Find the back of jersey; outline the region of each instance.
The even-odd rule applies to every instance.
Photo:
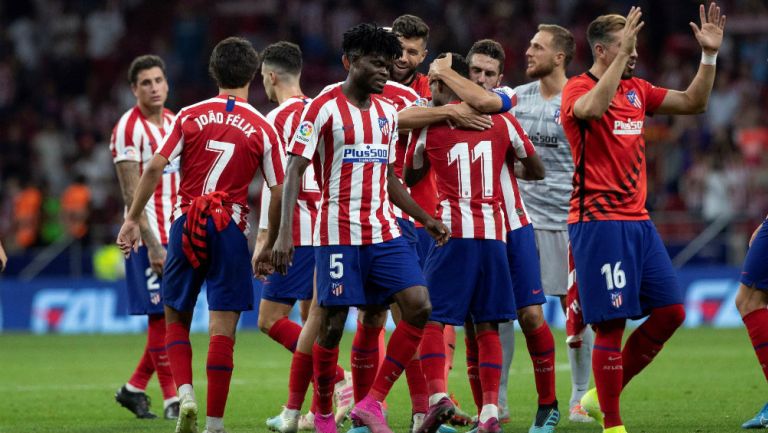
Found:
[[[184,108],[179,113],[170,132],[158,152],[169,160],[181,156],[181,178],[179,198],[174,211],[174,219],[183,214],[194,198],[216,191],[228,193],[229,199],[225,204],[235,221],[241,228],[245,227],[248,212],[247,201],[248,186],[260,166],[269,187],[282,183],[285,156],[278,135],[271,124],[245,100],[229,95],[218,96]]]
[[[450,228],[452,237],[503,240],[506,232],[500,185],[499,181],[503,164],[511,154],[512,145],[507,127],[500,115],[493,115],[493,128],[483,131],[474,131],[455,129],[446,123],[435,125],[413,133],[411,155],[406,159],[416,170],[429,164],[436,175],[439,200],[437,212],[445,225]]]

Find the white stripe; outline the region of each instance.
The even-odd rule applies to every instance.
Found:
[[[462,230],[462,237],[467,238],[474,238],[474,221],[471,208],[470,206],[471,198],[459,198],[458,201],[459,210],[460,210]]]
[[[495,218],[493,208],[489,203],[481,203],[481,209],[483,217],[484,228],[484,232],[485,239],[496,239],[496,235]]]
[[[323,148],[320,152],[321,156],[325,156],[325,146],[331,146],[333,149],[333,159],[331,162],[330,179],[326,179],[328,186],[329,196],[327,224],[326,228],[328,244],[333,245],[338,244],[339,240],[339,204],[338,200],[340,187],[340,180],[342,160],[343,146],[336,148],[335,143],[344,143],[344,138],[343,123],[334,99],[332,104],[327,104],[327,110],[330,111],[329,117],[333,119],[333,124],[331,125],[334,142],[328,143],[323,143]],[[325,161],[323,165],[329,162]]]
[[[298,200],[297,205],[299,208],[299,225],[300,239],[299,243],[303,246],[307,246],[312,245],[312,235],[311,230],[312,226],[311,221],[311,213],[308,208],[306,200]]]
[[[452,225],[451,206],[449,200],[444,200],[440,202],[441,208],[441,219],[443,223],[448,229],[451,234],[452,232]]]
[[[515,199],[513,187],[511,180],[512,175],[506,162],[502,166],[500,180],[504,208],[510,228],[509,226],[510,231],[521,227],[521,224],[515,208]]]
[[[365,164],[361,163],[351,163],[352,171],[350,179],[348,178],[350,191],[348,206],[349,210],[349,219],[350,241],[351,245],[358,245],[362,243],[362,224],[360,218],[360,211],[362,203],[363,192],[367,185],[364,176],[364,170]],[[353,131],[355,135],[354,143],[364,143],[363,119],[359,110],[350,110],[351,118],[354,126]],[[341,153],[337,158],[342,159]]]
[[[383,180],[382,179],[382,166],[386,171],[386,165],[375,164],[372,171],[371,184],[371,211],[369,219],[372,228],[371,233],[371,241],[374,243],[379,243],[383,242],[383,228],[382,221],[379,220],[377,213],[384,203],[381,200],[381,189]],[[383,212],[385,216],[388,212]]]

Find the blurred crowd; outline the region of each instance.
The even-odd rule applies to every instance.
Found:
[[[309,95],[344,76],[340,61],[341,33],[362,20],[388,26],[401,13],[419,14],[431,27],[428,61],[442,51],[466,52],[474,40],[490,37],[506,46],[505,83],[512,86],[524,83],[524,53],[538,23],[557,23],[572,30],[579,48],[568,74],[583,73],[592,62],[585,36],[586,28],[595,15],[612,12],[625,14],[633,3],[642,6],[646,23],[639,42],[640,61],[636,74],[661,86],[682,90],[690,81],[699,63],[700,51],[687,22],[698,21],[698,2],[606,0],[442,0],[381,2],[370,0],[224,0],[213,3],[200,0],[151,1],[143,0],[32,0],[0,3],[0,235],[11,255],[73,237],[88,246],[111,243],[122,218],[122,203],[108,146],[112,127],[121,114],[135,102],[126,79],[126,67],[135,56],[147,53],[159,54],[167,62],[170,96],[167,105],[172,111],[212,95],[216,89],[207,75],[207,58],[215,42],[234,33],[250,39],[257,49],[282,38],[300,43],[306,57],[302,85]],[[768,75],[768,4],[763,0],[728,0],[719,2],[728,18],[725,44],[718,57],[718,74],[707,112],[699,116],[653,117],[647,124],[649,192],[648,208],[652,210],[663,235],[688,241],[709,222],[726,217],[733,218],[747,233],[768,211]],[[251,92],[251,102],[265,113],[271,108],[257,78]],[[680,221],[688,222],[681,231]]]

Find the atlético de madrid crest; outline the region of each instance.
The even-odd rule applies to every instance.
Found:
[[[626,97],[629,103],[634,107],[639,109],[642,108],[642,104],[639,98],[635,89],[633,89],[626,93]]]
[[[386,117],[379,117],[378,120],[378,124],[381,131],[382,135],[387,136],[390,134],[390,128],[388,120]]]

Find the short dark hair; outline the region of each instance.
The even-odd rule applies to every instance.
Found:
[[[558,25],[552,24],[541,24],[537,27],[539,31],[547,32],[551,34],[554,48],[559,51],[561,51],[565,54],[564,65],[566,68],[573,58],[575,50],[575,43],[574,38],[570,31]]]
[[[617,14],[609,14],[607,15],[602,15],[598,17],[590,23],[587,29],[587,38],[594,57],[594,48],[597,43],[606,44],[614,43],[614,39],[612,33],[623,29],[626,24],[626,18]]]
[[[469,66],[467,61],[465,57],[457,53],[451,52],[452,58],[451,69],[455,71],[460,75],[465,78],[469,78]],[[448,53],[440,53],[435,59],[440,59],[446,57]]]
[[[428,42],[430,29],[428,25],[420,18],[414,15],[406,14],[396,18],[392,25],[392,31],[407,39],[416,38],[422,38],[426,44],[427,40]]]
[[[217,43],[210,57],[209,66],[209,73],[220,88],[231,89],[243,87],[251,82],[259,67],[259,58],[256,51],[248,40],[238,37],[229,37]]]
[[[371,55],[382,55],[389,59],[395,59],[401,56],[402,52],[402,47],[400,42],[395,33],[374,24],[364,23],[355,26],[346,31],[343,35],[342,48],[343,52],[347,57]]]
[[[158,56],[149,54],[147,55],[142,55],[135,58],[131,63],[128,70],[128,79],[130,84],[136,84],[138,77],[138,75],[141,71],[157,67],[161,69],[164,76],[166,75],[165,62]]]
[[[261,52],[261,61],[271,67],[277,68],[289,74],[296,75],[300,74],[302,67],[302,52],[298,45],[287,41],[279,41],[268,46]]]
[[[501,44],[495,40],[487,39],[483,39],[474,43],[467,54],[467,61],[470,61],[473,55],[478,54],[486,55],[499,61],[499,73],[503,72],[505,60],[505,53]]]

